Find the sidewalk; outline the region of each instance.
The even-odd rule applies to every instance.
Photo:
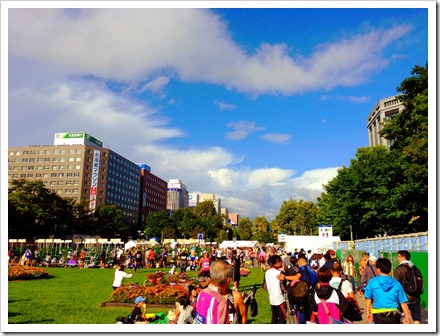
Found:
[[[355,295],[360,307],[361,307],[363,314],[363,320],[358,322],[352,322],[355,324],[369,324],[369,321],[368,323],[366,315],[365,310],[365,301],[363,297],[356,293]],[[421,324],[428,324],[428,310],[424,309],[426,308],[421,307],[421,313],[422,317]]]

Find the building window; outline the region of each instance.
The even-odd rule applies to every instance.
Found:
[[[19,156],[17,155],[21,155],[21,151],[17,151],[16,150],[15,155]]]
[[[51,153],[51,151],[50,150],[46,150],[45,153],[45,155],[50,155]]]
[[[51,177],[53,178],[57,177],[57,173],[51,173]]]
[[[58,162],[58,157],[53,157],[52,160],[54,162]]]
[[[69,159],[69,162],[74,162],[74,158],[73,157],[69,157],[68,161]]]
[[[37,162],[43,163],[41,162],[43,162],[43,158],[37,158]]]
[[[32,173],[28,173],[27,175],[28,179],[29,177],[33,177],[33,174]]]
[[[59,173],[58,176],[59,178],[63,178],[64,177],[64,173]]]
[[[28,162],[28,158],[23,158],[22,160],[23,164],[24,162]]]
[[[49,166],[47,165],[45,165],[44,168],[44,170],[49,170]]]

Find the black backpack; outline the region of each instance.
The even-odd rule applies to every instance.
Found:
[[[424,289],[424,286],[423,277],[419,269],[415,266],[409,267],[411,266],[406,265],[408,271],[404,273],[404,275],[402,285],[406,293],[412,296],[417,296],[423,293]]]
[[[354,321],[361,321],[363,320],[362,316],[362,312],[356,301],[351,297],[346,297],[347,303],[348,303],[346,311],[342,313],[345,318],[353,322]],[[340,284],[339,282],[338,290],[341,291],[343,281],[348,281],[344,279],[341,279]]]

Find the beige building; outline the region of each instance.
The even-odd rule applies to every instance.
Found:
[[[367,124],[369,139],[369,146],[372,147],[380,145],[390,147],[389,141],[379,136],[379,132],[383,129],[383,124],[388,118],[401,112],[404,108],[402,103],[398,100],[397,96],[392,96],[379,101],[369,115],[367,119]]]
[[[102,143],[83,132],[74,133],[56,133],[55,145],[42,145],[18,147],[8,147],[8,185],[14,179],[42,180],[46,188],[51,189],[63,198],[71,198],[78,202],[84,201],[88,204],[88,208],[92,211],[102,204],[117,204],[125,213],[127,220],[133,224],[138,224],[139,216],[140,167],[136,164],[109,149],[102,147]],[[68,136],[60,145],[59,138],[67,134],[73,137],[70,145]]]

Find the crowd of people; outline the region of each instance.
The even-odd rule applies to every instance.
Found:
[[[332,323],[349,323],[362,320],[362,311],[355,295],[357,271],[353,257],[350,255],[342,262],[338,259],[334,250],[330,250],[325,253],[314,258],[310,257],[303,249],[292,254],[286,252],[270,256],[267,260],[270,268],[265,274],[265,286],[268,291],[272,314],[271,324],[287,324],[290,316],[294,316],[294,323],[302,324],[311,323],[327,324]],[[390,260],[386,258],[379,258],[365,253],[360,261],[360,268],[359,273],[361,279],[358,291],[361,299],[365,300],[365,312],[368,322],[379,324],[411,323],[418,324],[421,320],[420,296],[423,290],[423,284],[418,284],[419,290],[412,290],[415,277],[412,276],[412,268],[417,269],[410,259],[410,252],[402,250],[397,252],[399,264],[392,277],[392,265]],[[303,296],[299,296],[301,282],[308,290]]]
[[[346,323],[362,320],[362,312],[355,292],[365,303],[365,316],[369,322],[378,324],[389,323],[421,323],[420,299],[424,284],[418,284],[418,290],[411,289],[408,279],[413,279],[414,269],[419,270],[410,260],[411,254],[407,251],[398,251],[399,266],[393,272],[391,261],[386,258],[380,258],[364,253],[359,261],[359,270],[351,254],[341,262],[333,249],[321,254],[314,253],[310,250],[298,249],[291,251],[273,247],[234,249],[236,248],[213,248],[208,251],[197,247],[188,248],[184,247],[154,249],[150,248],[142,249],[138,246],[127,250],[119,247],[111,251],[103,249],[99,257],[99,268],[115,267],[115,276],[112,286],[114,290],[122,285],[125,278],[132,278],[132,272],[126,272],[127,267],[137,272],[142,268],[171,267],[170,272],[175,272],[178,267],[183,272],[196,269],[201,277],[211,278],[208,288],[190,288],[187,296],[175,304],[175,323],[247,323],[247,305],[240,291],[240,269],[245,263],[249,267],[259,267],[264,273],[263,288],[267,290],[271,309],[271,324],[296,323],[300,324],[315,323],[323,324],[332,323]],[[84,267],[87,249],[69,250],[66,256],[67,262],[74,260],[80,267]],[[29,265],[33,259],[32,252],[28,247],[21,257],[13,253],[8,253],[9,261]],[[302,296],[297,293],[303,286],[308,290]],[[48,254],[45,259],[46,263],[53,262]],[[33,256],[38,258],[38,249]],[[216,307],[214,316],[211,310]],[[360,278],[359,284],[355,281]]]

